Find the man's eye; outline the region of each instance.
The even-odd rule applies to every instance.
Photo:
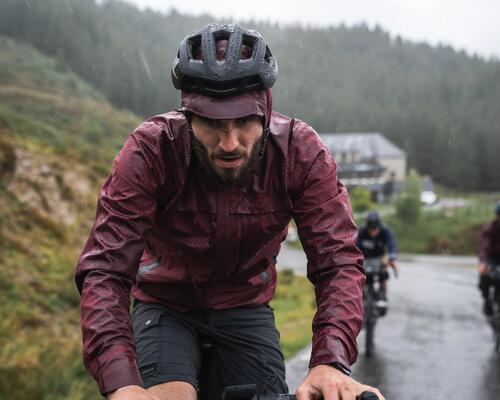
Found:
[[[237,119],[237,124],[241,125],[245,125],[252,121],[256,117],[252,116],[246,116]]]
[[[201,119],[203,123],[212,127],[217,125],[217,120],[209,118],[202,117]]]

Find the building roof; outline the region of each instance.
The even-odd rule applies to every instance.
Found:
[[[320,133],[321,138],[330,150],[334,156],[338,157],[341,153],[350,153],[355,152],[364,158],[380,157],[401,158],[405,158],[407,153],[391,142],[380,133],[376,132],[362,132],[360,133]]]

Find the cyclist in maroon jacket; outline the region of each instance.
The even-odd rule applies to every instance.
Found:
[[[286,392],[283,357],[279,347],[279,337],[269,303],[276,288],[276,258],[292,217],[295,221],[308,259],[307,273],[316,290],[317,312],[313,321],[313,344],[309,373],[297,392],[300,400],[318,397],[352,399],[369,388],[348,377],[350,366],[357,358],[356,338],[362,322],[362,255],[355,245],[357,232],[345,188],[337,178],[335,162],[310,125],[272,111],[271,88],[277,77],[277,62],[259,33],[232,25],[211,24],[185,37],[172,67],[172,81],[181,92],[181,109],[151,118],[135,129],[114,161],[113,170],[100,191],[95,222],[77,265],[76,282],[81,295],[81,318],[84,346],[84,361],[103,394],[112,400],[195,399],[198,391],[202,399],[218,399],[224,386],[256,383],[262,391]],[[213,344],[209,361],[202,358],[200,347],[208,340]],[[129,311],[131,293],[135,301],[131,317]]]
[[[478,255],[479,257],[479,270],[480,276],[479,287],[482,293],[484,301],[483,310],[486,316],[491,316],[493,313],[493,303],[492,298],[490,295],[490,288],[492,285],[496,285],[495,290],[500,290],[499,284],[491,280],[490,274],[492,265],[500,265],[500,202],[497,202],[495,208],[496,218],[485,226],[480,239]]]

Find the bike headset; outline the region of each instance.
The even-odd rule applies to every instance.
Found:
[[[214,97],[223,97],[230,96],[253,90],[266,90],[271,88],[277,79],[278,71],[277,62],[260,33],[254,30],[244,29],[237,24],[221,24],[211,23],[201,29],[191,33],[182,41],[176,57],[173,63],[171,73],[172,81],[176,89],[192,92]]]

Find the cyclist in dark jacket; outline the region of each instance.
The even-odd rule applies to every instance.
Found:
[[[313,344],[309,374],[296,393],[304,400],[334,391],[332,395],[351,398],[368,388],[346,376],[357,355],[356,339],[362,320],[363,257],[355,245],[357,231],[344,185],[337,179],[336,164],[314,130],[304,122],[273,112],[270,89],[277,76],[277,63],[259,33],[232,25],[212,24],[184,38],[172,69],[172,81],[181,92],[181,109],[150,118],[133,131],[114,162],[113,169],[99,195],[96,220],[77,265],[76,282],[81,295],[81,316],[85,364],[99,384],[101,392],[113,400],[196,399],[198,388],[201,398],[218,399],[223,387],[254,382],[273,392],[285,392],[284,365],[272,311],[268,306],[276,287],[276,258],[292,217],[297,223],[299,235],[308,258],[307,275],[315,287],[318,309],[313,321]],[[209,340],[213,347],[206,376],[201,377],[201,342]],[[131,322],[129,311],[130,293],[135,298]]]
[[[392,231],[387,225],[383,224],[380,216],[377,211],[372,211],[368,213],[365,224],[360,227],[357,240],[357,247],[362,251],[365,258],[375,258],[387,256],[389,265],[397,272],[397,256],[398,252],[396,240]],[[380,276],[380,292],[379,307],[383,308],[387,306],[387,280],[389,276],[386,268],[384,268]]]
[[[492,299],[490,295],[490,288],[493,283],[489,275],[492,265],[500,265],[500,202],[497,202],[495,208],[496,218],[485,226],[480,239],[478,255],[479,257],[479,267],[480,279],[479,286],[484,300],[483,309],[484,313],[488,316],[493,315],[493,308]],[[500,290],[500,288],[497,284],[496,290]]]

